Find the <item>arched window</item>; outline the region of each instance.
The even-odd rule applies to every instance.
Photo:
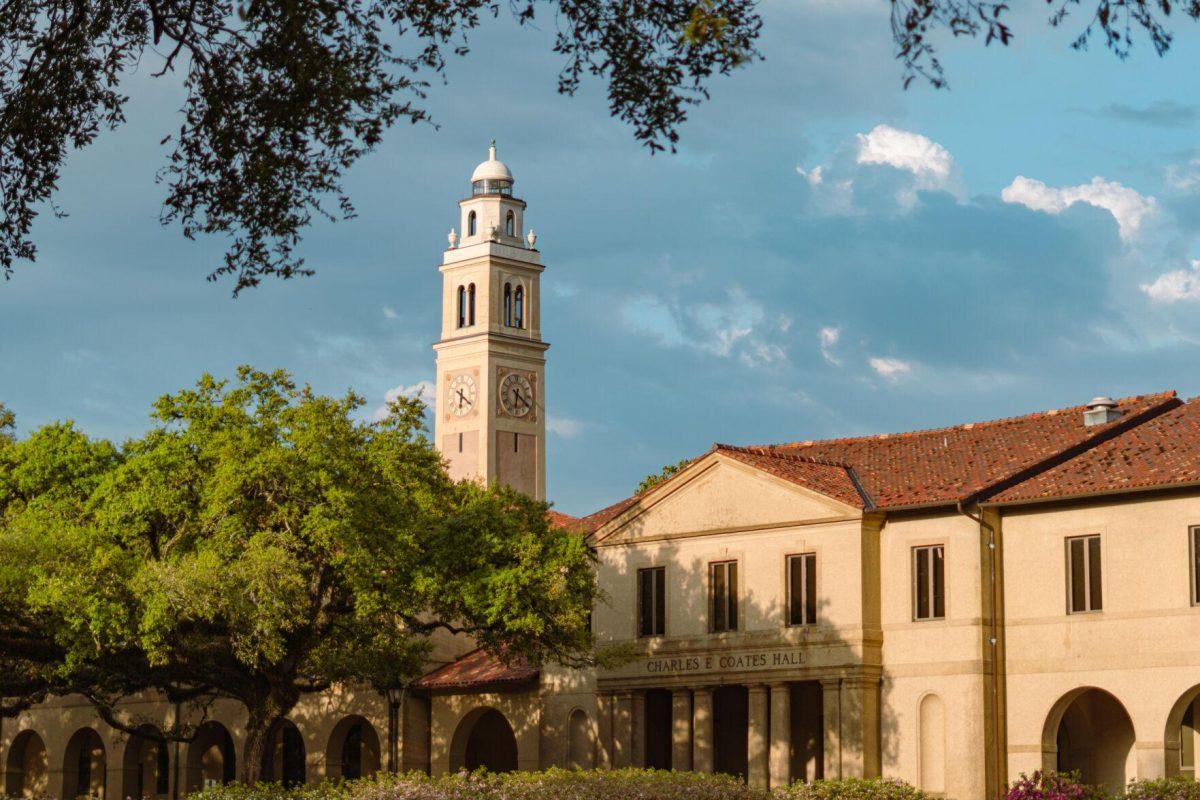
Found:
[[[524,294],[522,286],[518,286],[515,291],[514,310],[514,319],[513,326],[517,328],[524,328]]]
[[[513,211],[507,211],[506,222],[506,234],[509,236],[514,236],[515,219]]]
[[[467,302],[466,291],[464,287],[460,285],[457,290],[457,327],[462,329],[467,323]]]
[[[504,305],[503,314],[504,324],[511,328],[513,324],[513,303],[512,288],[511,284],[506,283],[504,287],[503,301]]]
[[[468,236],[473,236],[476,234],[477,222],[476,211],[471,211],[468,216],[467,233]]]
[[[475,310],[476,288],[474,283],[470,283],[467,292],[467,326],[475,326]]]

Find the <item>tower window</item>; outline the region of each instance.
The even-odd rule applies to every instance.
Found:
[[[476,234],[477,226],[477,217],[475,211],[471,211],[468,216],[467,227],[467,236],[473,236]]]
[[[519,452],[519,434],[514,432],[513,437],[513,453]]]
[[[513,327],[519,328],[524,328],[524,294],[522,286],[518,286],[515,291],[514,310],[514,318]]]
[[[458,435],[458,452],[461,454],[464,450],[464,435],[461,431]]]
[[[467,315],[467,305],[466,292],[463,286],[460,285],[457,290],[457,327],[461,328],[466,325]]]
[[[515,217],[513,211],[507,211],[506,220],[506,234],[509,236],[514,236],[515,222]]]
[[[511,284],[506,283],[504,287],[503,302],[504,303],[503,314],[504,324],[511,328],[513,324],[513,303],[512,288]]]
[[[476,288],[474,283],[470,283],[467,292],[467,323],[470,327],[475,325],[475,310]]]

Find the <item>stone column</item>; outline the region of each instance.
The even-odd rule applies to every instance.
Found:
[[[620,768],[633,766],[633,719],[634,713],[632,692],[616,692],[613,719],[613,760],[615,768]]]
[[[632,739],[631,766],[639,767],[645,767],[646,733],[645,692],[633,692],[632,701]]]
[[[692,769],[697,772],[712,773],[714,768],[713,696],[711,687],[699,687],[693,690],[693,742]]]
[[[613,726],[614,696],[612,692],[600,692],[598,696],[598,728],[599,742],[596,767],[610,770],[613,766],[613,738],[614,730]]]
[[[678,689],[673,692],[672,699],[672,746],[671,769],[678,771],[683,771],[692,769],[692,702],[690,689]]]
[[[1161,742],[1136,742],[1135,747],[1137,766],[1137,778],[1144,780],[1166,777],[1164,750]]]
[[[768,782],[768,700],[767,685],[750,685],[748,689],[747,780],[749,787],[757,789],[766,789]]]
[[[879,774],[878,713],[879,682],[877,678],[863,677],[843,678],[841,689],[841,749],[842,777],[873,777]]]
[[[773,789],[785,787],[790,781],[791,741],[791,708],[790,685],[785,683],[778,683],[770,685],[770,703],[769,786]]]
[[[824,765],[824,779],[842,778],[841,760],[841,680],[838,678],[820,679],[822,691],[824,726],[823,739]]]

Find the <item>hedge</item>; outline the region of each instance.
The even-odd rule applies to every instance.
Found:
[[[888,779],[858,779],[817,781],[811,784],[797,783],[789,788],[768,792],[751,789],[737,778],[721,775],[634,769],[595,771],[572,771],[552,769],[541,772],[519,772],[496,774],[481,772],[429,777],[421,773],[393,776],[388,775],[352,782],[325,782],[286,789],[277,784],[247,786],[236,783],[207,789],[203,794],[204,800],[929,800],[927,795],[902,782]]]

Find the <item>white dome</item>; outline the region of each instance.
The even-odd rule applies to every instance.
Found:
[[[504,163],[496,159],[496,149],[494,141],[489,149],[489,158],[477,166],[471,176],[472,183],[482,180],[500,180],[513,181],[512,173]]]

